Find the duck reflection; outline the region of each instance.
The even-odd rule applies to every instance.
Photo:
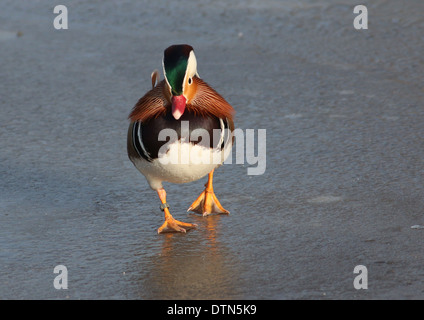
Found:
[[[146,299],[237,299],[241,286],[238,276],[237,260],[225,245],[219,240],[220,220],[226,216],[213,215],[206,218],[193,215],[198,225],[197,229],[186,234],[169,233],[161,235],[161,245],[160,252],[151,258],[148,272],[141,272],[145,275],[139,279],[141,285],[139,295]]]

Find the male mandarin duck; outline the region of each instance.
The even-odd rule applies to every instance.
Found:
[[[165,79],[159,82],[159,75],[157,71],[152,72],[152,88],[137,102],[129,116],[130,122],[127,141],[128,156],[135,166],[146,178],[151,188],[157,192],[162,203],[160,207],[165,216],[165,221],[162,226],[158,228],[158,233],[167,232],[184,232],[198,225],[179,221],[173,218],[170,212],[162,182],[179,183],[187,183],[200,179],[208,174],[208,180],[202,193],[191,205],[187,211],[197,212],[206,216],[212,213],[230,214],[222,206],[215,195],[213,189],[213,177],[214,169],[220,166],[229,154],[233,144],[233,135],[234,125],[233,120],[234,110],[228,102],[205,82],[201,80],[197,72],[197,62],[192,46],[185,44],[171,46],[164,51],[163,68]]]

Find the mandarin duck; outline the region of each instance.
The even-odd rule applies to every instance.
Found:
[[[213,213],[224,214],[230,213],[222,207],[213,190],[213,178],[214,170],[222,164],[231,152],[233,141],[233,135],[234,125],[233,121],[234,109],[226,100],[199,77],[197,70],[197,61],[192,47],[186,44],[169,46],[164,52],[162,63],[165,80],[159,81],[159,73],[156,69],[151,75],[152,83],[152,89],[139,99],[133,108],[129,116],[130,122],[127,139],[127,149],[129,158],[137,169],[144,175],[151,188],[156,191],[161,202],[160,209],[164,212],[165,222],[157,229],[158,233],[167,232],[184,232],[197,226],[196,224],[186,223],[174,219],[170,212],[170,207],[166,200],[166,193],[162,183],[167,182],[180,184],[195,181],[207,175],[208,179],[204,190],[200,195],[191,205],[187,211],[192,211],[206,216]]]

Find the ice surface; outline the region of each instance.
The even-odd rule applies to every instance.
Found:
[[[66,299],[140,299],[228,299],[313,299],[424,298],[422,284],[424,259],[423,234],[410,226],[422,225],[424,202],[424,80],[423,1],[362,1],[369,9],[369,30],[354,30],[352,0],[247,1],[188,1],[170,2],[152,1],[74,1],[69,6],[69,30],[54,30],[52,1],[3,1],[0,13],[0,268],[0,299]],[[127,116],[135,103],[150,87],[150,73],[160,68],[164,48],[175,43],[189,43],[195,48],[200,76],[226,98],[236,109],[236,127],[244,129],[266,129],[267,147],[265,175],[247,176],[245,164],[224,165],[215,172],[214,188],[219,201],[232,214],[205,218],[185,212],[202,190],[205,180],[183,185],[165,185],[173,214],[176,219],[199,224],[199,228],[184,235],[156,235],[156,230],[164,221],[157,196],[126,156]],[[369,268],[369,290],[353,289],[354,266],[361,264]],[[68,267],[68,290],[55,290],[53,268],[60,263]]]

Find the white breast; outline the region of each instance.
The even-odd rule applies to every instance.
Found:
[[[215,168],[221,165],[228,156],[232,146],[231,143],[227,143],[224,150],[207,148],[199,145],[194,145],[183,140],[178,140],[168,145],[163,151],[158,154],[159,157],[151,162],[146,161],[143,158],[133,159],[135,165],[138,169],[147,179],[152,189],[156,190],[162,187],[162,182],[165,181],[173,183],[188,183],[202,178]]]

